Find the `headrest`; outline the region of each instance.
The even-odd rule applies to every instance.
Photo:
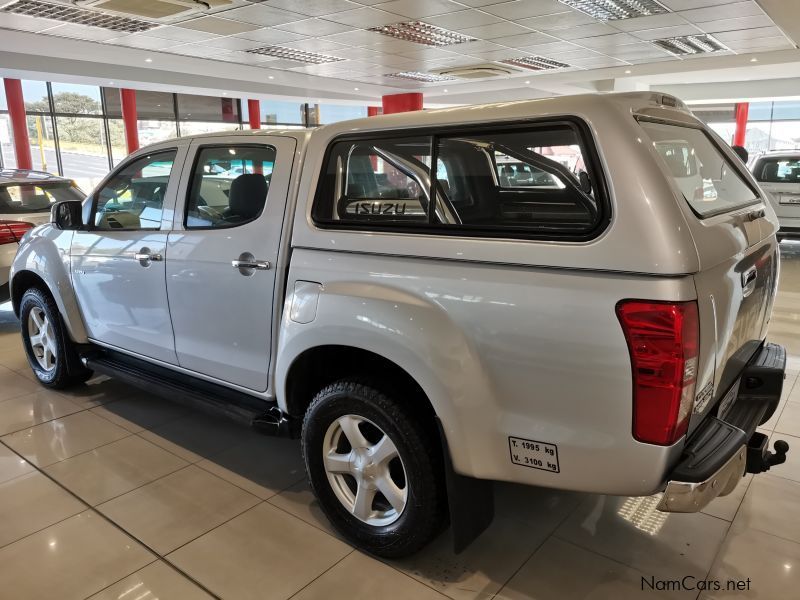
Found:
[[[242,174],[235,178],[231,184],[229,192],[229,210],[230,214],[235,215],[244,220],[253,219],[259,215],[264,206],[268,189],[268,185],[263,175],[259,174]]]
[[[766,164],[763,170],[763,179],[769,181],[774,180],[778,178],[779,164],[773,161]]]

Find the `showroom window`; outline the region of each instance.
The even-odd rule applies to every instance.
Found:
[[[773,102],[751,102],[749,108],[745,146],[752,158],[759,153],[773,150],[800,149],[800,101],[775,101]],[[715,105],[697,105],[692,107],[693,113],[719,135],[727,143],[731,144],[735,130],[735,105],[730,103]]]
[[[604,198],[598,192],[598,179],[578,129],[570,123],[556,123],[545,126],[514,128],[497,132],[462,132],[434,137],[359,139],[337,142],[331,147],[313,210],[316,223],[331,226],[435,230],[443,233],[554,238],[582,238],[594,233],[608,213]],[[436,158],[436,178],[430,178],[431,148]]]
[[[276,154],[275,148],[270,146],[215,146],[201,148],[196,159],[192,183],[187,202],[186,229],[225,228],[239,226],[258,219],[265,205]]]

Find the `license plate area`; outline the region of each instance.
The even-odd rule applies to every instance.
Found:
[[[782,205],[800,205],[800,195],[788,194],[781,194],[779,198],[779,203]]]

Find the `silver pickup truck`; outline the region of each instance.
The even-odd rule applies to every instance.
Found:
[[[85,201],[56,204],[51,222],[26,234],[11,270],[11,294],[31,368],[44,386],[59,388],[84,382],[92,372],[110,374],[162,395],[231,416],[275,435],[300,436],[310,484],[330,521],[355,545],[381,556],[404,556],[419,549],[450,522],[457,550],[471,542],[492,519],[492,480],[605,494],[648,495],[663,492],[659,509],[688,513],[733,490],[745,472],[759,473],[785,460],[787,445],[779,440],[773,453],[756,427],[771,416],[779,401],[785,369],[785,350],[765,341],[778,279],[777,219],[754,180],[733,152],[673,97],[652,92],[566,97],[419,112],[344,122],[311,131],[256,131],[199,136],[161,142],[130,155]]]

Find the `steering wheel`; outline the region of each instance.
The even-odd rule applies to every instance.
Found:
[[[205,216],[210,220],[214,222],[224,221],[225,219],[221,212],[214,208],[206,205],[199,205],[196,207],[198,212]]]

